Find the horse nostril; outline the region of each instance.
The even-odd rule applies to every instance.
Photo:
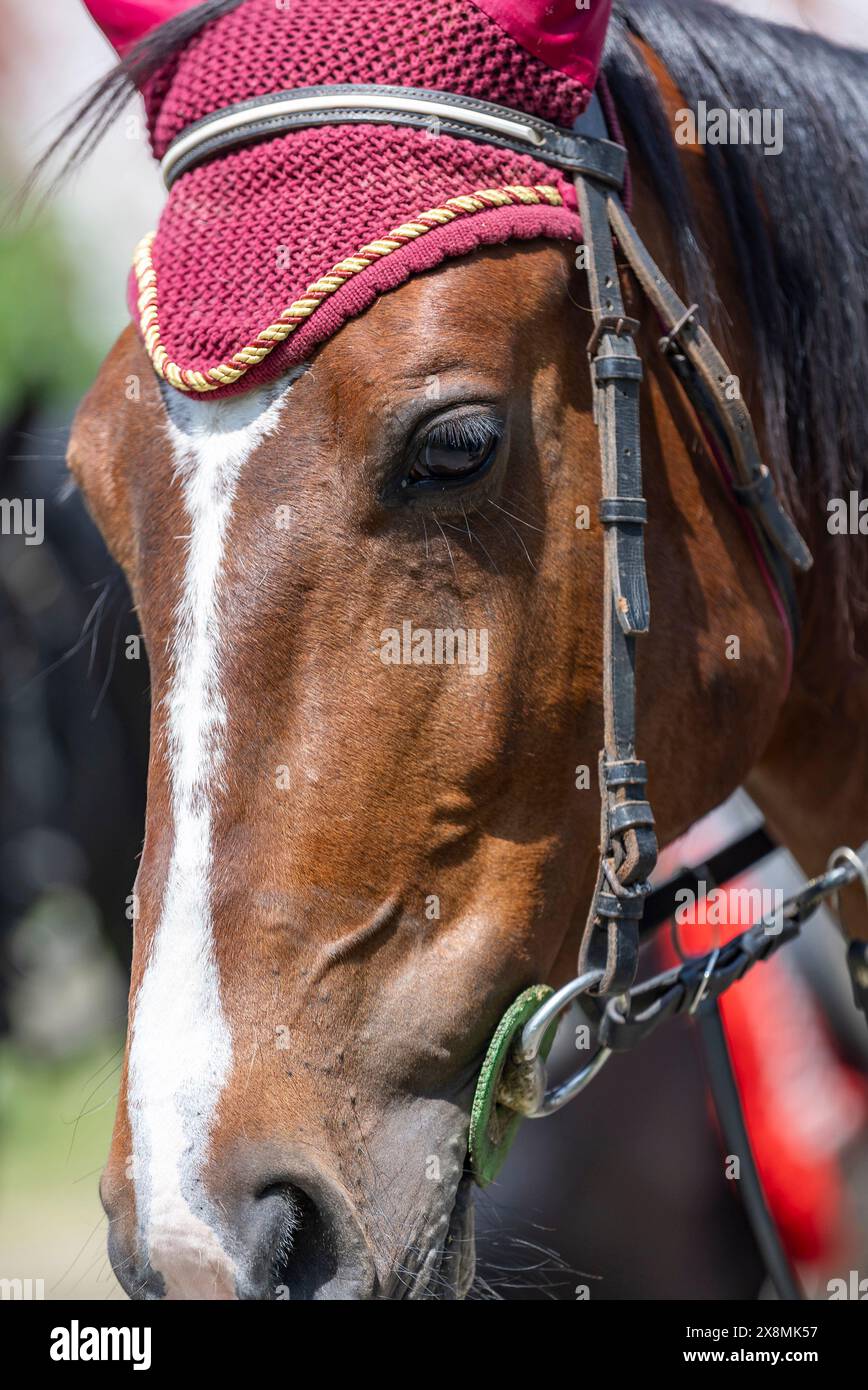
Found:
[[[270,1261],[270,1290],[267,1296],[279,1300],[309,1300],[317,1297],[317,1291],[333,1282],[338,1270],[340,1261],[333,1232],[327,1217],[308,1193],[290,1184],[270,1184],[260,1195],[257,1201],[271,1208],[269,1220],[273,1242]]]
[[[271,1181],[258,1192],[252,1214],[255,1271],[245,1296],[273,1300],[308,1301],[369,1298],[373,1279],[373,1269],[358,1223],[343,1195],[315,1182],[311,1192],[292,1180]]]

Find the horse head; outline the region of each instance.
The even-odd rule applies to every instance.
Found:
[[[225,301],[243,293],[251,269],[282,275],[283,222],[269,226],[265,246],[231,236],[231,218],[262,213],[237,204],[253,161],[278,143],[235,151],[180,177],[193,192],[180,223],[141,260],[132,298],[143,332],[125,331],[77,416],[69,463],[131,586],[150,656],[153,698],[146,835],[135,890],[135,940],[128,1037],[114,1139],[102,1187],[114,1267],[126,1290],[140,1297],[352,1298],[458,1296],[474,1270],[467,1140],[470,1104],[489,1038],[505,1007],[528,985],[569,979],[597,870],[600,808],[595,766],[602,737],[603,534],[596,513],[600,466],[586,351],[590,327],[587,280],[569,225],[549,226],[538,179],[525,180],[524,229],[497,235],[503,202],[478,209],[480,236],[380,281],[365,267],[356,301],[321,333],[323,291],[293,340],[262,338],[234,377],[208,373],[205,348],[185,366],[178,346],[191,333],[210,348]],[[649,371],[642,412],[654,639],[638,663],[643,689],[666,693],[642,706],[639,743],[653,761],[655,810],[665,840],[719,801],[752,766],[776,718],[785,662],[778,618],[717,476],[692,466],[697,434],[663,366]],[[181,82],[188,49],[147,95],[158,153],[200,114]],[[228,64],[249,13],[269,34],[285,20],[270,0],[225,9],[189,48]],[[666,267],[677,258],[637,161],[636,215]],[[374,138],[360,129],[358,150],[342,145],[348,199]],[[310,158],[335,151],[335,131],[288,135]],[[725,757],[709,760],[704,743],[710,708],[721,738],[738,731]],[[627,308],[653,340],[655,318],[625,279]],[[222,247],[188,240],[216,222],[226,231]],[[473,30],[496,40],[487,5],[473,10]],[[304,190],[288,179],[295,217],[304,218]],[[437,0],[456,24],[465,0]],[[727,658],[731,633],[739,633],[740,661]]]

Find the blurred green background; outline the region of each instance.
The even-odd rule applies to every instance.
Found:
[[[97,1182],[110,1143],[124,1035],[130,929],[124,910],[141,841],[148,703],[146,662],[124,662],[123,637],[138,629],[125,587],[66,476],[64,457],[70,420],[111,342],[126,322],[125,285],[132,247],[158,216],[162,193],[135,106],[122,116],[88,164],[41,206],[32,198],[21,211],[16,200],[38,157],[69,116],[73,104],[113,63],[111,51],[77,0],[0,0],[4,46],[0,67],[0,497],[38,499],[44,506],[45,542],[27,547],[21,535],[0,536],[0,1277],[41,1280],[45,1298],[122,1298],[108,1264]]]

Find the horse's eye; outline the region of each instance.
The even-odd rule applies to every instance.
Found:
[[[421,441],[406,483],[410,486],[433,488],[447,488],[451,485],[465,483],[490,467],[494,460],[502,434],[502,428],[499,422],[489,417],[476,415],[449,418],[435,423]]]

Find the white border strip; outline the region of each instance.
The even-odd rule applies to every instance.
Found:
[[[176,140],[168,150],[161,163],[161,171],[166,182],[179,159],[212,137],[275,116],[342,109],[378,109],[385,113],[398,111],[459,120],[467,124],[525,142],[534,148],[544,144],[545,137],[539,130],[521,122],[452,103],[394,96],[370,95],[354,95],[343,93],[313,97],[287,98],[219,116]]]

